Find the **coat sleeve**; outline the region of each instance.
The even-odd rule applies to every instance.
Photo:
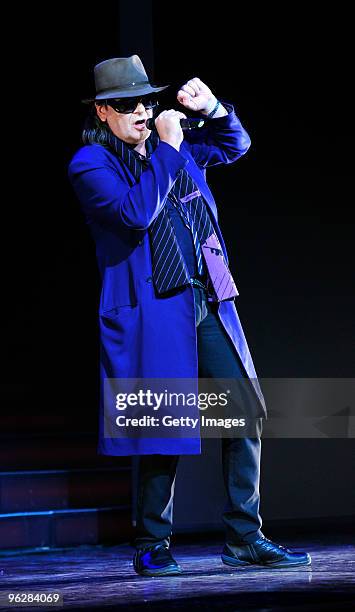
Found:
[[[96,145],[83,147],[72,160],[69,166],[69,179],[81,204],[84,213],[89,221],[94,221],[111,231],[122,227],[141,230],[147,229],[160,212],[165,204],[166,198],[176,179],[179,172],[189,162],[176,149],[167,143],[161,142],[153,154],[149,168],[145,169],[136,183],[131,187],[119,173],[112,162],[109,152],[103,147]]]
[[[224,163],[227,164],[235,161],[247,152],[251,143],[249,135],[243,127],[231,104],[220,101],[229,113],[225,116],[207,121],[206,127],[186,133],[184,142],[190,153],[199,167],[204,168]]]

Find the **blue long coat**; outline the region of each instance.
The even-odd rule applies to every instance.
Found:
[[[99,311],[100,347],[100,377],[101,385],[98,453],[110,455],[161,454],[199,454],[201,450],[200,438],[186,438],[177,432],[176,438],[164,439],[145,438],[131,439],[104,436],[104,410],[103,391],[105,378],[198,378],[198,363],[193,290],[190,285],[172,297],[159,297],[154,291],[148,228],[164,206],[169,192],[181,169],[186,168],[198,186],[206,201],[227,262],[228,256],[219,226],[216,204],[205,179],[205,167],[234,162],[248,150],[251,141],[231,106],[226,104],[228,115],[210,121],[207,129],[191,131],[186,135],[179,152],[167,143],[161,141],[152,156],[150,167],[143,172],[138,182],[118,156],[98,144],[83,146],[74,156],[69,167],[69,177],[80,202],[86,220],[96,244],[97,260],[102,281]],[[251,356],[233,300],[219,303],[218,315],[244,366],[247,375],[251,380],[262,412],[266,417],[266,408]]]

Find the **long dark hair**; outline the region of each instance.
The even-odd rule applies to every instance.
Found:
[[[84,125],[81,136],[82,141],[84,145],[96,143],[101,144],[107,144],[107,137],[110,130],[106,122],[101,121],[97,114],[95,104],[93,103],[90,108],[86,119]]]

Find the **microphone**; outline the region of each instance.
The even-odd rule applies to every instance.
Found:
[[[198,118],[182,118],[181,120],[180,118],[180,123],[182,130],[186,130],[197,129],[201,128],[206,124],[205,120]],[[146,126],[149,130],[153,130],[157,131],[156,128],[155,123],[155,119],[151,118],[149,118],[146,122]]]

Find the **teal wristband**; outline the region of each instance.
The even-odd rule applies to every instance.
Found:
[[[217,102],[215,106],[211,112],[207,115],[207,118],[212,118],[214,116],[218,109],[220,105],[220,101],[218,99]]]

